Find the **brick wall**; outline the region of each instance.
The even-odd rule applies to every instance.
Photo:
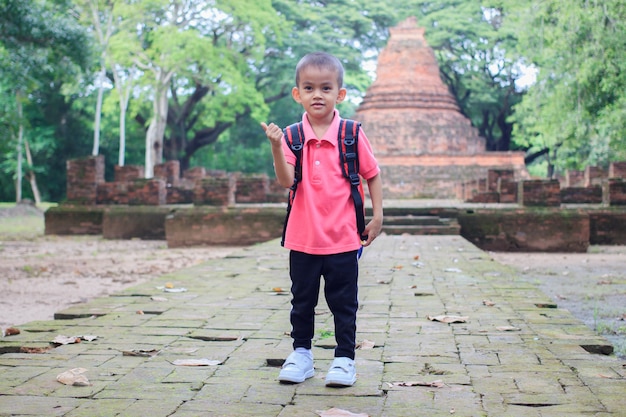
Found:
[[[95,204],[97,199],[97,185],[105,182],[104,173],[105,175],[104,157],[100,155],[66,161],[67,185],[67,190],[66,195],[68,202],[83,204]]]
[[[626,162],[612,162],[610,165],[608,174],[609,178],[626,178]]]
[[[457,198],[458,184],[469,182],[473,180],[486,180],[489,170],[513,171],[516,178],[521,179],[528,178],[528,174],[525,168],[523,152],[489,152],[477,155],[429,155],[384,157],[378,158],[382,177],[385,198]],[[473,191],[465,189],[464,195],[473,195]],[[486,191],[486,187],[476,188],[476,192]]]

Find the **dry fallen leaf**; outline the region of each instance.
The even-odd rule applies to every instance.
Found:
[[[53,347],[52,346],[42,347],[28,347],[24,346],[20,347],[20,353],[33,354],[42,354],[47,352],[53,349]]]
[[[63,345],[79,343],[81,342],[81,338],[77,336],[73,336],[57,335],[51,343],[58,345]]]
[[[200,359],[182,359],[176,360],[171,364],[178,366],[214,366],[219,365],[222,361],[215,360],[211,360],[204,358]]]
[[[9,336],[18,335],[20,334],[20,330],[18,328],[10,327],[4,330],[3,331],[3,336]]]
[[[483,305],[488,306],[494,306],[495,304],[495,302],[488,300],[483,300]]]
[[[376,342],[365,339],[363,341],[357,344],[356,349],[367,350],[372,349],[375,347],[375,343]]]
[[[432,321],[436,321],[444,323],[462,323],[466,322],[469,318],[468,316],[462,316],[444,315],[441,315],[437,316],[427,316],[427,319]]]
[[[152,357],[158,355],[160,352],[160,350],[153,349],[151,350],[140,350],[122,351],[123,356],[127,356],[146,357]]]
[[[495,328],[500,331],[521,331],[521,329],[516,327],[510,326],[499,326]]]
[[[417,261],[418,259],[419,261],[419,255],[415,255],[413,259]]]
[[[81,341],[91,341],[96,340],[98,336],[93,335],[73,336],[58,335],[51,343],[55,345],[65,345],[72,344],[81,343]]]
[[[349,411],[333,407],[333,408],[327,410],[321,411],[317,410],[316,413],[321,417],[369,417],[369,414],[360,413],[356,414]]]
[[[420,386],[440,388],[445,386],[445,384],[440,380],[436,380],[431,382],[419,381],[410,381],[400,382],[389,383],[387,384],[391,387],[407,387]]]
[[[88,370],[84,368],[74,368],[60,374],[56,376],[57,381],[62,383],[66,385],[75,386],[89,386],[91,385],[89,381],[85,375],[82,375]]]

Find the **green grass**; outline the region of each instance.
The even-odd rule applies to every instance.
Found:
[[[12,216],[5,216],[0,213],[0,240],[30,240],[43,235],[45,228],[45,224],[43,216],[39,216],[34,214],[27,214]],[[15,207],[15,203],[0,203],[0,210],[10,209]],[[51,203],[44,203],[37,207],[42,211],[44,211],[57,204]]]

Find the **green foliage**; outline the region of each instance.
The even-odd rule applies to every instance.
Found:
[[[601,2],[572,2],[561,0],[532,1],[520,10],[516,20],[517,28],[534,27],[538,30],[521,32],[519,49],[539,69],[537,82],[517,108],[515,117],[517,142],[536,150],[549,149],[550,163],[558,170],[581,169],[588,165],[607,167],[610,161],[624,160],[626,156],[626,54],[626,6],[622,0],[609,0]]]
[[[339,106],[343,117],[350,117],[372,80],[365,68],[374,63],[378,52],[387,43],[389,27],[415,15],[439,61],[442,76],[464,112],[487,140],[489,150],[524,149],[537,166],[529,168],[534,174],[549,175],[556,169],[581,168],[588,164],[606,166],[610,161],[626,159],[626,7],[622,0],[575,2],[557,0],[520,2],[511,0],[395,0],[387,3],[370,0],[341,0],[330,2],[312,2],[301,0],[198,0],[110,0],[99,2],[101,23],[112,12],[114,32],[107,47],[108,82],[102,114],[100,152],[105,156],[107,179],[111,178],[119,147],[119,97],[113,86],[113,71],[134,83],[126,121],[126,164],[144,165],[146,129],[153,115],[158,72],[172,74],[164,146],[165,158],[181,160],[181,168],[196,165],[232,171],[273,173],[270,149],[258,123],[265,120],[285,126],[301,119],[302,108],[291,99],[295,65],[303,54],[321,49],[340,57],[346,69],[345,83],[349,99]],[[14,192],[16,134],[21,121],[34,154],[34,166],[45,198],[60,201],[65,194],[65,160],[90,154],[96,96],[93,73],[99,69],[99,49],[88,7],[91,0],[1,0],[0,9],[0,200],[10,200]],[[25,92],[24,121],[16,120],[15,91]],[[524,89],[517,83],[529,68],[537,70],[537,81]]]

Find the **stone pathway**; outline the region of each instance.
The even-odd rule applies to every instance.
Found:
[[[55,321],[33,322],[20,327],[21,334],[0,338],[0,416],[257,416],[272,417],[319,416],[333,408],[373,417],[452,416],[626,416],[626,370],[624,362],[601,353],[611,347],[565,310],[561,310],[536,288],[517,279],[515,270],[492,261],[488,255],[458,236],[381,236],[361,257],[360,297],[361,305],[358,321],[357,382],[353,387],[341,389],[324,387],[324,376],[333,354],[332,318],[322,296],[318,308],[315,346],[316,376],[297,386],[277,383],[278,368],[291,349],[289,317],[290,301],[286,251],[275,241],[245,248],[234,255],[171,274],[121,293],[59,312]],[[68,386],[57,381],[58,374],[74,368],[84,368],[89,386]],[[29,349],[45,349],[59,335],[82,337],[81,342],[62,345],[41,353],[24,353]],[[166,286],[186,292],[164,292]],[[189,366],[199,360],[205,361],[205,366]]]

